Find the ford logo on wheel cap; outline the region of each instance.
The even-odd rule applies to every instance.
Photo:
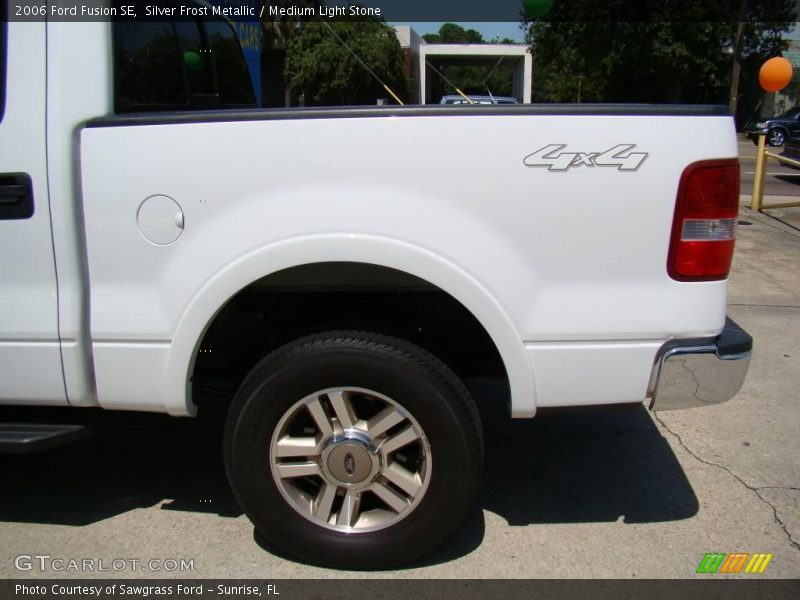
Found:
[[[348,452],[344,458],[344,466],[346,473],[350,476],[354,475],[355,469],[355,460],[353,455]]]

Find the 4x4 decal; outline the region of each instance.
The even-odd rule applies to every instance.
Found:
[[[613,167],[621,171],[636,171],[649,155],[648,153],[634,152],[635,144],[619,144],[607,150],[600,152],[561,152],[567,144],[550,144],[525,157],[524,164],[530,167],[546,167],[551,171],[565,171],[573,167]]]

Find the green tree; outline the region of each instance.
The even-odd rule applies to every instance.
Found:
[[[741,0],[741,7],[747,20],[743,26],[736,23],[728,25],[727,47],[731,54],[731,67],[729,79],[729,105],[741,124],[754,110],[765,95],[758,83],[758,72],[764,61],[778,55],[789,46],[783,35],[790,29],[791,23],[785,22],[789,19],[797,20],[793,3],[787,1],[783,13],[765,10],[764,6],[755,0]]]
[[[719,6],[660,3],[642,20],[641,7],[616,0],[610,0],[602,4],[585,0],[557,2],[545,19],[530,22],[527,37],[534,59],[534,97],[538,100],[564,102],[691,102],[728,103],[738,95],[732,81],[740,76],[750,86],[759,65],[767,58],[777,54],[786,46],[782,36],[793,14],[793,0],[779,0],[768,5],[743,0],[746,21],[739,25],[735,15],[724,12],[731,7],[723,2]],[[681,21],[668,20],[676,14],[681,14]]]
[[[262,41],[261,62],[262,106],[282,107],[291,105],[290,96],[284,76],[286,64],[286,49],[291,38],[301,30],[301,25],[309,18],[277,14],[270,14],[269,5],[280,9],[304,9],[317,6],[317,2],[313,0],[270,0],[268,8],[261,14]]]
[[[337,38],[332,29],[376,75],[383,81],[403,100],[408,97],[408,84],[403,71],[403,53],[393,29],[381,20],[358,16],[358,20],[310,21],[288,40],[285,75],[289,91],[294,97],[304,94],[306,105],[342,105],[375,104],[377,98],[386,98],[388,94],[369,72]]]
[[[300,31],[299,24],[309,19],[302,17],[282,15],[278,14],[274,15],[270,14],[269,5],[281,9],[303,9],[316,7],[316,2],[312,0],[270,0],[267,10],[264,10],[261,16],[261,22],[263,41],[263,47],[270,49],[285,49],[293,35]]]
[[[437,33],[422,35],[423,39],[429,43],[486,43],[480,32],[473,29],[465,29],[460,25],[452,23],[443,23]]]

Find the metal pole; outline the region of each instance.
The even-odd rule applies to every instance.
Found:
[[[751,201],[751,210],[758,212],[762,209],[763,192],[765,179],[765,167],[766,159],[765,155],[766,151],[765,146],[766,135],[759,135],[758,140],[753,191]]]

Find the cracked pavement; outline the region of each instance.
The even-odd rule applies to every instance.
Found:
[[[766,552],[775,554],[764,575],[724,575],[728,577],[797,578],[800,574],[800,234],[800,209],[771,211],[771,216],[755,215],[744,209],[732,276],[728,312],[755,338],[755,352],[743,391],[727,404],[693,410],[650,413],[644,409],[543,415],[531,421],[511,421],[505,417],[504,386],[493,380],[468,381],[481,406],[487,434],[483,496],[459,534],[429,559],[405,569],[375,573],[333,571],[296,563],[260,541],[232,501],[221,460],[219,419],[180,420],[154,415],[114,415],[101,436],[48,454],[28,457],[0,456],[2,502],[0,506],[0,577],[188,577],[327,578],[331,577],[444,578],[531,578],[545,577],[670,578],[699,577],[694,572],[706,552]],[[66,559],[193,559],[194,571],[47,572],[14,570],[14,557],[20,554],[43,554]]]
[[[746,207],[742,207],[736,253],[729,288],[729,314],[754,337],[754,353],[747,379],[740,393],[729,403],[696,411],[656,412],[654,416],[657,423],[681,448],[697,461],[727,473],[734,482],[746,489],[772,513],[773,524],[784,533],[789,556],[785,556],[786,570],[780,573],[773,571],[770,575],[797,578],[800,573],[800,435],[800,306],[800,208],[771,210],[764,214],[753,213]],[[780,559],[776,546],[774,562]],[[742,510],[737,518],[747,518]],[[743,543],[739,551],[749,551]]]

